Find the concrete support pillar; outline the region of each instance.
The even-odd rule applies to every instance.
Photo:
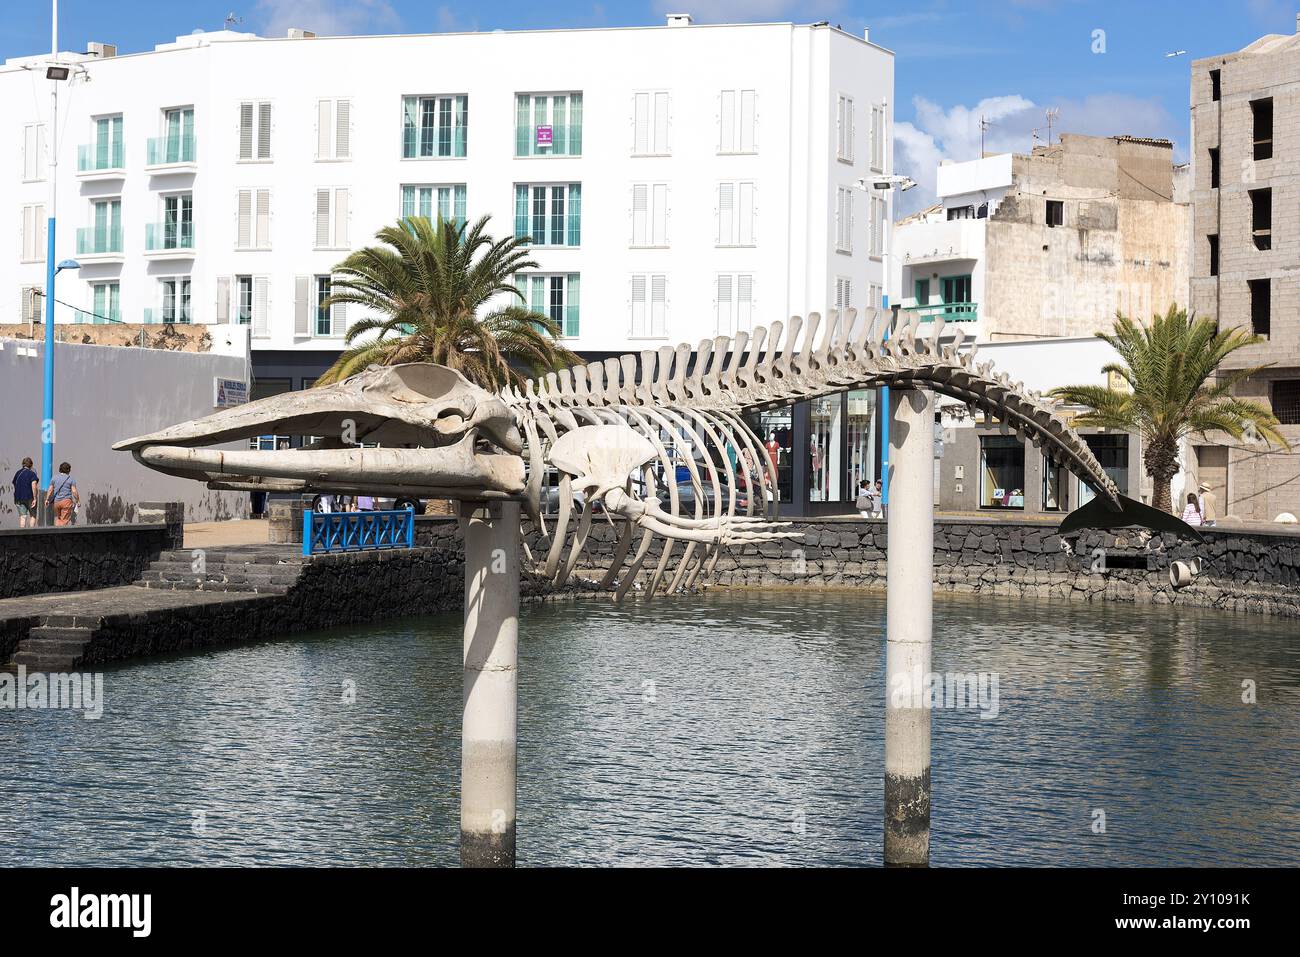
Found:
[[[519,591],[520,505],[514,502],[473,502],[460,505],[460,520],[465,556],[461,828],[461,864],[468,867],[512,867],[515,863],[516,814],[517,662]]]
[[[933,518],[933,393],[916,389],[894,389],[892,396],[892,426],[889,433],[891,478],[888,523],[885,761],[885,816],[884,857],[886,865],[928,865],[930,818],[930,712],[925,703],[926,678],[931,668],[934,533]]]

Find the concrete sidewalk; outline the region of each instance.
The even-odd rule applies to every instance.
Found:
[[[263,544],[269,541],[269,520],[250,519],[209,522],[185,523],[183,544],[184,548],[214,548],[232,545]]]

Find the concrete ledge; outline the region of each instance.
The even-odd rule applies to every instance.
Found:
[[[164,550],[173,547],[182,526],[174,521],[156,523],[76,526],[58,528],[12,529],[0,531],[0,599],[51,592],[81,591],[127,584],[137,579],[146,566]]]

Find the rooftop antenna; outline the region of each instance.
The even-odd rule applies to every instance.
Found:
[[[1050,108],[1045,111],[1047,130],[1047,145],[1050,146],[1052,142],[1052,131],[1054,123],[1060,112],[1059,108]]]
[[[979,119],[979,124],[981,143],[980,158],[983,159],[985,152],[985,133],[991,126],[991,122],[982,114]]]
[[[227,13],[223,25],[223,29],[227,30],[236,25],[242,24],[243,18],[238,16],[232,11]]]

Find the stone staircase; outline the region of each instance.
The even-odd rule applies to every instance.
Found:
[[[301,575],[304,559],[282,546],[244,546],[219,550],[176,549],[164,552],[148,566],[134,585],[144,588],[235,593],[285,594]]]
[[[30,671],[50,671],[59,672],[71,669],[81,657],[103,620],[97,617],[89,618],[83,616],[49,615],[42,618],[40,624],[30,629],[26,638],[20,641],[12,660],[12,666],[24,665]]]

